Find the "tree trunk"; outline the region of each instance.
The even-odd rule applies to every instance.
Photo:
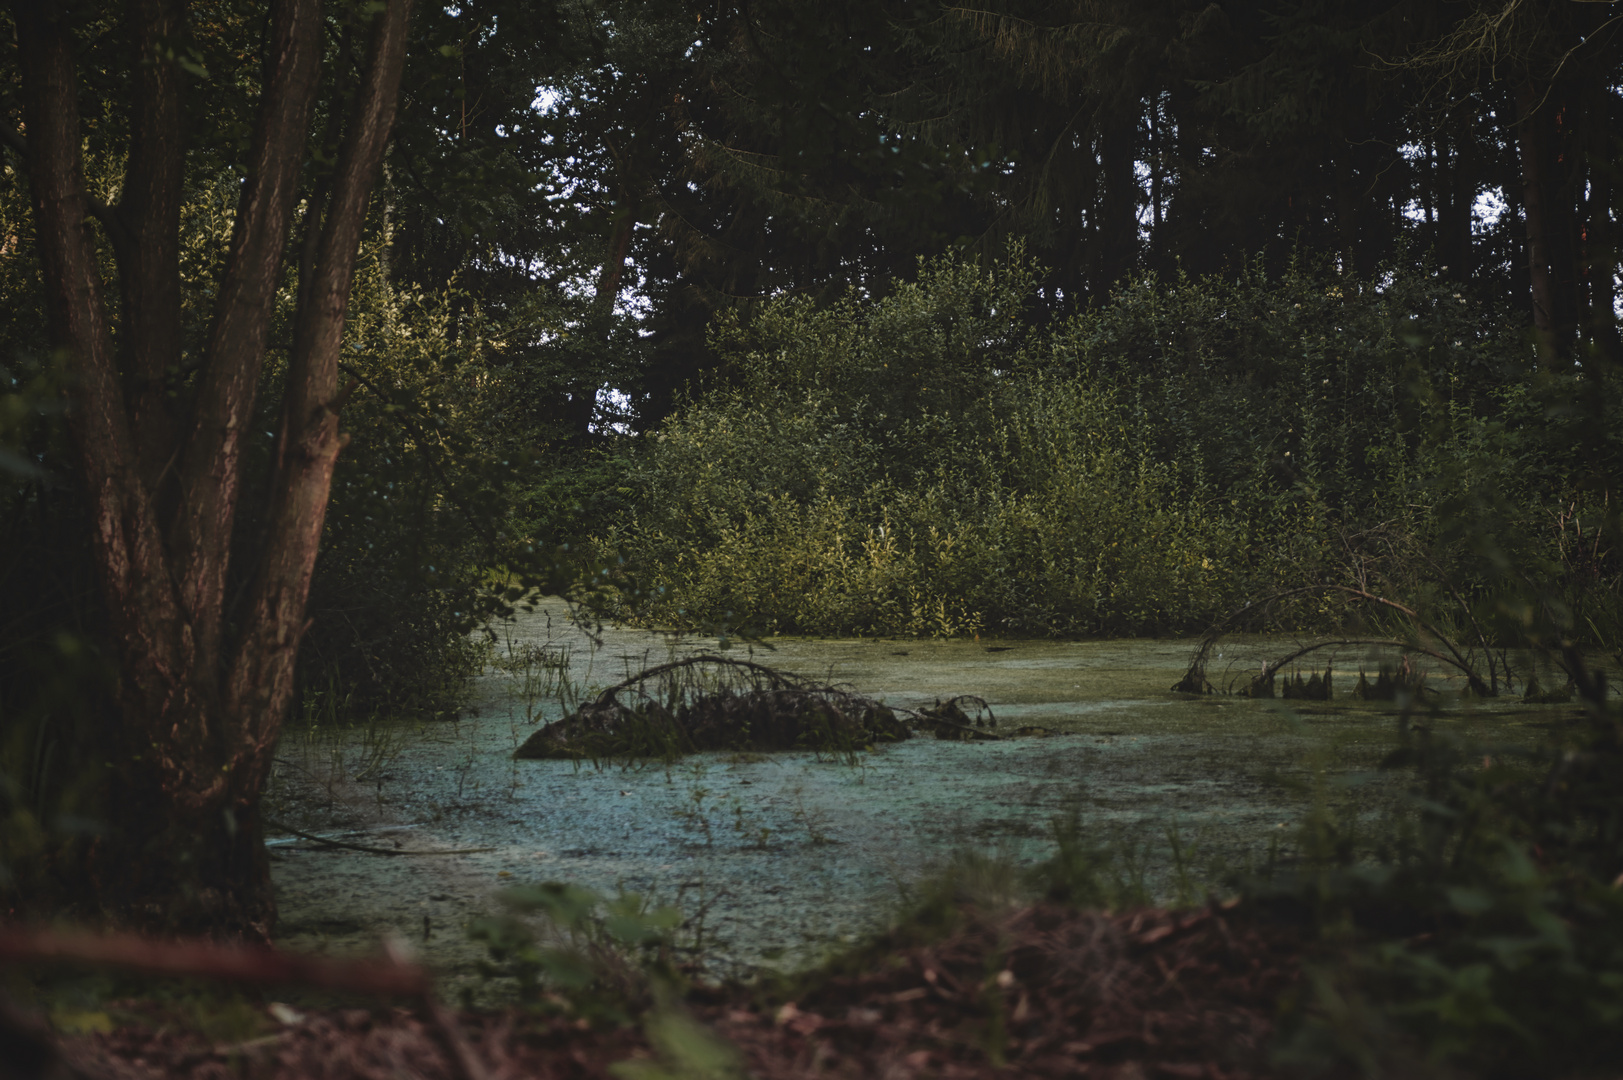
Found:
[[[1586,232],[1586,270],[1590,284],[1588,321],[1597,351],[1608,367],[1623,365],[1623,344],[1620,340],[1616,311],[1617,299],[1616,277],[1619,265],[1617,231],[1612,221],[1615,185],[1611,179],[1597,170],[1592,182],[1593,190],[1589,208],[1589,223]]]
[[[1438,250],[1441,261],[1455,280],[1470,281],[1473,275],[1472,212],[1477,192],[1476,183],[1479,155],[1469,117],[1457,116],[1446,130],[1448,143],[1454,152],[1446,156],[1442,175],[1441,210],[1439,216]]]
[[[1548,109],[1543,107],[1544,96],[1530,79],[1524,79],[1517,87],[1517,144],[1521,168],[1524,213],[1527,236],[1527,257],[1535,333],[1545,364],[1553,364],[1570,355],[1558,321],[1560,305],[1556,296],[1556,281],[1552,269],[1553,224],[1550,201],[1553,196]]]
[[[1623,343],[1620,339],[1616,312],[1617,296],[1616,276],[1619,266],[1618,234],[1613,219],[1616,194],[1616,184],[1610,162],[1611,141],[1619,119],[1616,94],[1597,79],[1590,87],[1591,102],[1586,127],[1586,161],[1589,177],[1589,196],[1586,201],[1583,233],[1582,270],[1586,277],[1588,305],[1583,317],[1595,350],[1607,368],[1623,364]]]
[[[147,926],[268,938],[275,914],[259,816],[259,797],[293,690],[293,671],[334,463],[345,438],[337,432],[337,354],[367,201],[392,122],[403,60],[409,0],[392,0],[374,20],[371,49],[348,120],[330,197],[321,212],[319,256],[295,318],[273,504],[245,615],[228,628],[224,612],[245,439],[252,419],[321,70],[320,0],[275,0],[268,22],[260,112],[189,417],[172,415],[168,402],[180,355],[179,207],[183,189],[182,76],[167,43],[185,34],[180,0],[129,0],[126,21],[133,49],[129,152],[122,201],[112,209],[96,206],[84,184],[73,38],[62,16],[28,0],[15,0],[30,181],[52,345],[72,375],[68,418],[89,507],[111,645],[118,661],[119,722],[108,734],[108,754],[120,755],[118,817],[94,852],[104,907]],[[100,275],[92,218],[108,228],[123,299],[116,336]]]
[[[1133,102],[1131,107],[1101,121],[1098,135],[1099,173],[1098,221],[1095,233],[1098,250],[1090,292],[1102,303],[1108,298],[1110,289],[1133,268],[1137,252],[1138,200],[1141,193],[1135,173],[1139,103]]]
[[[614,215],[606,258],[595,287],[594,298],[594,308],[610,313],[617,298],[638,217],[639,208],[636,202],[622,196],[619,208]]]
[[[1577,136],[1583,125],[1583,96],[1568,80],[1559,80],[1547,103],[1549,147],[1545,161],[1548,181],[1545,206],[1549,235],[1548,243],[1555,333],[1568,358],[1575,353],[1581,311],[1584,306],[1580,232],[1585,183],[1583,152]]]

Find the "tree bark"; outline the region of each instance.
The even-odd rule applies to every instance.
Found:
[[[1590,87],[1591,101],[1586,129],[1589,194],[1585,207],[1582,257],[1582,270],[1586,278],[1587,307],[1584,320],[1596,352],[1606,366],[1613,367],[1623,364],[1623,344],[1618,333],[1616,276],[1619,266],[1618,234],[1613,219],[1616,194],[1616,182],[1608,161],[1611,141],[1619,119],[1615,92],[1597,79]]]
[[[180,256],[179,232],[185,151],[182,127],[181,75],[169,44],[178,36],[185,15],[176,0],[131,0],[126,17],[132,49],[133,99],[130,150],[123,192],[109,231],[118,256],[123,307],[120,346],[139,470],[149,492],[156,496],[172,475],[175,428],[168,397],[182,360]]]
[[[1585,182],[1584,157],[1578,135],[1584,125],[1582,78],[1557,80],[1546,107],[1550,122],[1546,130],[1549,140],[1545,162],[1547,182],[1545,209],[1549,234],[1548,240],[1554,324],[1559,346],[1570,359],[1576,352],[1580,315],[1584,305],[1580,231]]]
[[[1556,284],[1552,269],[1552,218],[1550,204],[1552,184],[1548,125],[1550,120],[1538,87],[1528,78],[1517,86],[1516,99],[1518,112],[1517,143],[1522,175],[1523,207],[1527,237],[1527,256],[1535,334],[1546,364],[1555,364],[1568,354],[1557,322],[1559,306],[1555,292]]]
[[[1452,146],[1453,154],[1446,155],[1440,182],[1442,186],[1438,242],[1439,255],[1450,276],[1459,281],[1470,281],[1473,275],[1472,212],[1477,193],[1476,186],[1478,155],[1475,136],[1469,116],[1456,116],[1446,129],[1447,145]]]
[[[111,645],[118,661],[119,721],[108,734],[110,757],[123,751],[119,819],[97,855],[104,905],[148,927],[268,938],[275,917],[258,804],[275,740],[292,699],[293,673],[335,460],[346,438],[338,433],[337,357],[368,199],[393,121],[404,57],[410,0],[391,0],[373,20],[371,47],[349,115],[310,280],[301,294],[283,406],[285,432],[271,489],[274,502],[245,615],[229,628],[224,615],[236,514],[243,487],[243,443],[253,416],[321,72],[322,14],[320,0],[275,0],[268,21],[259,115],[189,417],[177,417],[169,404],[182,346],[179,220],[184,178],[181,73],[167,51],[184,30],[183,0],[129,0],[125,17],[131,46],[130,142],[122,200],[110,211],[91,201],[84,183],[73,38],[61,17],[30,0],[14,0],[28,141],[27,160],[52,345],[70,372],[69,424],[88,501]],[[120,280],[119,349],[102,282],[91,218],[106,225]]]
[[[1098,221],[1095,234],[1098,251],[1090,292],[1102,303],[1108,298],[1110,289],[1132,269],[1137,252],[1138,200],[1141,193],[1135,172],[1139,103],[1133,102],[1130,109],[1101,120],[1098,137],[1099,171]]]
[[[295,658],[305,626],[305,609],[337,457],[349,436],[339,434],[338,360],[355,265],[369,201],[393,124],[404,60],[410,0],[392,0],[375,25],[362,85],[354,100],[321,226],[317,259],[309,282],[301,282],[301,303],[295,319],[268,540],[249,603],[247,623],[227,685],[226,712],[237,719],[241,762],[257,792],[264,780],[281,721],[291,703]]]

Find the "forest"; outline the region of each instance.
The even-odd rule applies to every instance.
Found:
[[[1406,837],[1378,850],[1317,809],[1279,872],[1225,887],[1340,957],[1282,997],[1278,1067],[1399,1076],[1417,1060],[1453,1075],[1600,1075],[1623,1055],[1623,725],[1608,677],[1623,669],[1623,334],[1623,8],[1596,0],[1042,0],[698,3],[694,0],[126,0],[13,1],[0,30],[0,897],[11,925],[60,920],[142,934],[267,944],[277,935],[264,797],[292,719],[313,714],[442,724],[462,715],[505,616],[562,596],[582,620],[753,644],[785,636],[911,641],[1189,639],[1225,633],[1392,640],[1466,659],[1472,691],[1565,709],[1526,758],[1428,737],[1424,694],[1403,694],[1390,758],[1420,793]],[[731,1075],[671,1010],[669,987],[629,999],[668,1075]],[[1094,850],[1061,829],[1043,895],[1079,909],[1121,907],[1076,877]],[[1394,1039],[1415,1056],[1406,1066],[1369,1049]],[[983,1041],[979,1068],[1005,1064],[1003,1044]],[[1214,691],[1198,659],[1182,690]]]

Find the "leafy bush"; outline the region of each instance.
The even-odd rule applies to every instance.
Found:
[[[468,928],[470,938],[485,944],[491,960],[478,963],[485,980],[513,979],[520,1000],[545,1008],[578,1014],[584,1020],[623,1026],[650,1005],[657,988],[679,981],[675,954],[683,917],[675,908],[655,905],[637,894],[621,891],[611,898],[574,884],[547,882],[508,889],[497,895],[506,911],[500,916],[475,919]],[[526,920],[539,915],[542,926]]]
[[[458,319],[455,288],[437,294],[389,283],[376,246],[368,245],[348,325],[343,373],[356,387],[342,418],[352,439],[339,458],[310,600],[312,624],[301,649],[301,682],[307,694],[341,685],[349,713],[440,717],[456,711],[464,682],[479,663],[466,631],[482,609],[481,574],[503,544],[498,525],[507,500],[502,484],[518,451],[484,431],[481,397],[489,382],[478,315]]]
[[[630,469],[631,507],[600,538],[599,553],[625,557],[623,612],[680,625],[744,626],[766,632],[942,635],[993,632],[1076,634],[1180,632],[1202,627],[1247,597],[1341,572],[1356,558],[1344,537],[1379,525],[1412,559],[1442,553],[1445,580],[1467,590],[1486,573],[1453,516],[1458,485],[1494,487],[1501,519],[1495,528],[1531,560],[1558,556],[1550,514],[1580,498],[1577,465],[1541,415],[1531,352],[1505,322],[1419,268],[1364,282],[1299,265],[1275,282],[1253,269],[1232,280],[1136,280],[1101,307],[1038,334],[1020,318],[1035,277],[1018,248],[989,269],[947,258],[922,263],[918,277],[878,299],[851,295],[824,309],[795,296],[770,303],[749,323],[724,315],[712,343],[738,378],[695,399],[647,438]],[[1286,613],[1300,627],[1329,615],[1300,607]],[[1595,569],[1617,593],[1618,566]]]

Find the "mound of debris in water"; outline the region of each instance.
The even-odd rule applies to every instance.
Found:
[[[750,752],[797,750],[846,754],[910,738],[916,730],[932,733],[939,739],[970,741],[998,740],[996,719],[985,699],[965,694],[917,711],[891,707],[842,687],[817,682],[752,661],[702,654],[649,668],[607,689],[559,721],[543,726],[514,752],[517,759],[610,760],[632,758],[673,759],[696,752],[719,750]],[[1050,734],[1045,728],[1021,728],[1016,734]]]
[[[989,729],[998,726],[989,704],[982,698],[972,695],[960,695],[944,702],[937,700],[935,704],[912,715],[920,729],[932,731],[937,739],[957,741],[994,741],[1003,738]],[[1048,734],[1047,729],[1031,727],[1019,729],[1019,734]]]
[[[887,706],[838,686],[821,684],[755,662],[705,654],[651,667],[609,688],[566,717],[535,732],[514,754],[515,758],[593,760],[639,757],[671,758],[708,750],[759,751],[790,750],[848,753],[911,737],[909,721]]]

